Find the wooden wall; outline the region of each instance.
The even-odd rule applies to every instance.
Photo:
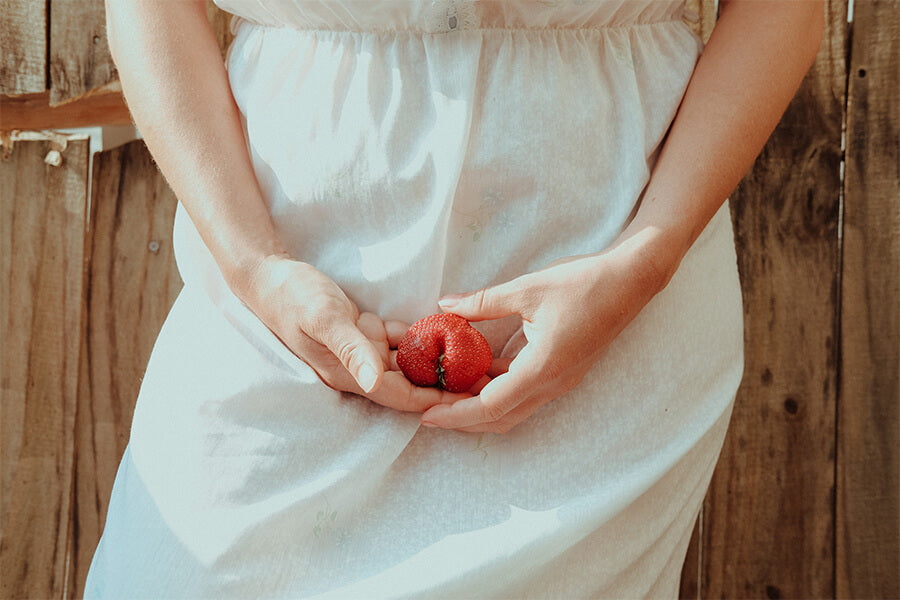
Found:
[[[842,233],[841,305],[839,314],[840,354],[838,377],[835,543],[836,595],[844,598],[879,595],[900,598],[900,431],[900,232],[900,5],[892,0],[856,2],[849,64],[847,69],[846,156]]]
[[[900,598],[900,418],[900,242],[900,110],[896,90],[900,89],[900,12],[894,0],[856,0],[853,23],[847,23],[847,0],[829,0],[826,6],[827,31],[817,60],[758,160],[731,197],[745,312],[745,372],[724,449],[698,522],[682,578],[682,598]],[[704,2],[697,31],[707,36],[716,18],[713,10]]]
[[[847,24],[847,0],[828,0],[828,31],[817,61],[757,163],[731,197],[746,316],[746,367],[728,438],[697,527],[682,578],[683,598],[900,598],[900,415],[900,105],[900,14],[893,0],[856,0],[854,24]],[[171,230],[176,201],[140,141],[91,156],[88,139],[45,133],[14,141],[6,130],[0,163],[0,486],[0,598],[79,598],[90,558],[101,531],[115,471],[128,437],[133,406],[154,338],[181,285],[172,257]],[[0,0],[5,20],[0,26],[0,131],[18,123],[45,123],[49,113],[60,123],[101,124],[110,111],[93,111],[90,97],[122,106],[106,51],[99,0],[75,19],[46,19],[46,11],[70,10],[76,0]],[[696,29],[707,37],[716,19],[712,0],[688,0],[701,16]],[[224,44],[224,15],[210,10]],[[65,100],[71,112],[59,113],[49,105]],[[78,32],[60,31],[68,21]]]

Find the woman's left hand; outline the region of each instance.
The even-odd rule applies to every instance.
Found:
[[[489,372],[492,377],[476,396],[431,408],[421,415],[423,425],[464,431],[505,433],[531,415],[541,406],[557,398],[577,386],[615,338],[669,279],[646,258],[646,253],[633,251],[634,244],[624,243],[602,254],[568,258],[536,272],[524,275],[506,283],[474,292],[447,296],[439,302],[442,309],[473,321],[496,319],[516,314],[523,319],[522,327]]]

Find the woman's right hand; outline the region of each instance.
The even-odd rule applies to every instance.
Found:
[[[229,286],[292,352],[312,367],[325,383],[334,389],[361,394],[382,405],[401,410],[423,412],[426,408],[464,396],[444,393],[437,389],[416,388],[390,362],[389,349],[405,331],[403,324],[386,324],[373,314],[360,315],[356,307],[330,278],[307,264],[289,258],[279,239],[258,183],[244,135],[240,114],[232,93],[218,44],[209,24],[204,0],[178,2],[106,0],[108,36],[128,105],[150,151],[215,260]]]
[[[236,291],[243,301],[288,348],[314,370],[325,384],[336,390],[359,394],[379,404],[402,411],[422,412],[435,405],[470,397],[470,394],[454,394],[435,388],[426,388],[413,385],[397,368],[391,353],[408,328],[407,324],[397,321],[384,321],[372,313],[360,313],[357,307],[333,280],[313,266],[284,255],[270,255],[252,267]]]

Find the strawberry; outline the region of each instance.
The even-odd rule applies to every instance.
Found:
[[[463,392],[468,390],[486,373],[492,362],[492,352],[486,339],[462,317],[452,314],[434,314],[418,321],[411,326],[398,345],[397,362],[404,375],[413,383],[420,386],[438,386],[450,392]]]

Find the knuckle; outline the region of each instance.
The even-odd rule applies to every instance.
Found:
[[[583,379],[583,375],[576,373],[565,373],[560,379],[560,383],[564,392],[568,392],[576,388],[580,384]]]
[[[313,306],[308,307],[301,324],[301,328],[305,333],[318,342],[323,343],[331,328],[332,319],[327,311],[319,310]]]
[[[399,405],[394,407],[400,410],[407,411],[415,411],[425,406],[425,405],[417,387],[411,385],[404,388],[406,389],[399,401]]]
[[[344,388],[342,379],[332,368],[324,367],[313,368],[316,373],[325,385],[332,389],[340,391]]]
[[[491,424],[490,428],[492,433],[503,434],[507,433],[516,425],[508,420],[502,420]]]
[[[326,370],[316,371],[322,381],[331,389],[338,390],[340,386],[339,386],[337,378],[334,377],[331,372]]]
[[[496,404],[486,404],[482,409],[482,417],[487,421],[492,422],[499,422],[505,416],[506,412],[503,406]]]
[[[340,300],[328,295],[318,295],[304,309],[303,314],[302,327],[306,333],[318,341],[324,341],[334,329],[335,321],[348,315],[347,308]]]
[[[314,320],[320,315],[331,310],[334,304],[333,298],[327,295],[321,294],[317,294],[304,300],[302,307],[305,314],[310,320]]]
[[[487,288],[481,288],[474,293],[473,298],[473,303],[474,301],[476,311],[480,312],[486,310],[488,307],[488,292]]]
[[[548,357],[542,361],[537,370],[540,375],[540,380],[544,383],[557,382],[563,377],[566,371],[566,366],[561,360]]]
[[[355,341],[343,340],[336,345],[334,352],[335,355],[342,364],[349,367],[355,353],[359,346]]]

